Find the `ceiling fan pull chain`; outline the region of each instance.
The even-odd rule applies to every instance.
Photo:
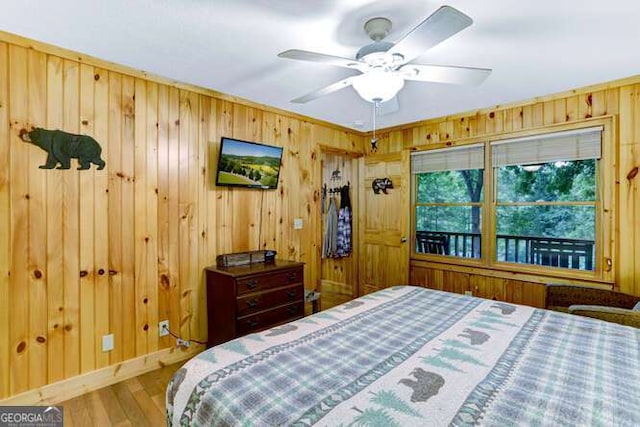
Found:
[[[380,105],[380,101],[376,99],[373,103],[373,109],[372,107],[373,117],[373,136],[371,140],[371,148],[373,152],[377,151],[377,143],[378,141],[376,135],[376,121],[377,109],[378,109]]]

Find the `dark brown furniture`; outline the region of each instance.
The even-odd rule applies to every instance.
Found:
[[[546,303],[545,308],[599,319],[611,322],[640,328],[640,311],[632,309],[640,302],[640,297],[604,289],[599,289],[586,286],[562,284],[546,284]]]
[[[206,268],[208,323],[208,347],[213,346],[250,333],[256,332],[303,317],[304,313],[304,296],[303,263],[283,260],[277,260],[271,263],[260,263],[241,266],[222,268],[210,267]]]

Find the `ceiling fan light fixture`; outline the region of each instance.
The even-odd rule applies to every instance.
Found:
[[[529,172],[535,172],[539,170],[542,166],[542,164],[529,164],[531,165],[526,165],[522,166],[522,169]]]
[[[353,86],[357,93],[365,100],[372,103],[379,102],[385,102],[394,97],[404,86],[404,79],[400,76],[394,73],[382,71],[371,71],[354,79]]]

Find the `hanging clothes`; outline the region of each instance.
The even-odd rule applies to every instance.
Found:
[[[337,245],[335,257],[345,257],[350,256],[352,249],[352,210],[349,193],[350,189],[350,186],[343,186],[340,191],[341,198],[340,207],[337,220]]]
[[[330,196],[329,205],[326,212],[325,220],[325,224],[323,236],[322,258],[328,258],[335,257],[337,250],[338,222],[338,211],[336,205],[335,198]]]

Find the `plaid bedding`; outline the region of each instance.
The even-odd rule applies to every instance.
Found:
[[[398,286],[374,293],[304,319],[232,341],[207,350],[185,364],[173,377],[167,388],[167,415],[169,425],[224,425],[263,426],[278,425],[439,426],[443,425],[640,426],[640,330],[572,315],[409,286]]]

